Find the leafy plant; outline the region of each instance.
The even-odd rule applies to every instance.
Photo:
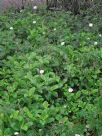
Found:
[[[102,20],[97,17],[100,20],[96,21],[96,18],[92,19],[86,17],[78,16],[75,17],[69,13],[57,12],[49,12],[47,13],[39,11],[35,13],[29,11],[23,11],[23,13],[13,15],[5,14],[0,17],[1,22],[0,25],[0,49],[1,53],[0,78],[0,129],[0,136],[11,136],[15,134],[19,134],[21,136],[51,136],[55,135],[62,136],[74,136],[76,133],[82,136],[86,135],[90,135],[101,136],[102,132],[101,114],[102,114],[101,106],[102,88],[102,49],[101,42],[102,38],[100,33],[98,32],[98,28],[101,21]],[[93,22],[94,27],[90,27],[88,23]],[[86,20],[86,22],[82,22],[82,18]]]

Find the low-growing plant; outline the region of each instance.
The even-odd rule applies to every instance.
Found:
[[[98,27],[91,27],[96,26],[96,21],[95,17],[92,21],[94,20],[93,24],[90,22],[90,18],[85,20],[87,22],[81,22],[83,16],[75,17],[67,13],[60,12],[58,13],[54,12],[42,13],[39,11],[35,13],[24,11],[19,14],[15,14],[15,16],[6,14],[0,17],[1,22],[0,25],[0,49],[1,53],[0,78],[0,133],[1,136],[10,136],[14,135],[27,136],[74,136],[78,135],[83,136],[85,135],[100,136],[102,135],[102,108],[101,110],[102,104],[102,49],[101,44],[102,38],[100,33],[98,33]],[[100,19],[97,23],[101,24],[100,23]]]

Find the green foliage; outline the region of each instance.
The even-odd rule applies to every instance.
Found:
[[[76,17],[72,16],[68,13],[58,12],[60,13],[53,12],[53,14],[50,12],[46,13],[38,11],[38,13],[32,13],[24,11],[22,13],[13,15],[5,14],[0,17],[0,56],[1,60],[0,69],[0,115],[0,136],[12,136],[15,132],[19,132],[19,136],[52,136],[56,135],[61,136],[74,136],[75,134],[79,134],[82,136],[87,135],[91,135],[102,136],[102,98],[102,49],[101,45],[102,37],[99,36],[98,32],[98,28],[97,24],[100,24],[101,20],[100,18],[96,23],[96,18],[90,20],[90,16],[89,18]],[[89,23],[93,23],[93,27],[89,28]],[[70,87],[74,92],[69,92]],[[36,20],[36,23],[32,22]]]

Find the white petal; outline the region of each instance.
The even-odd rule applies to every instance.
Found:
[[[37,8],[37,6],[34,6],[33,9],[36,10]]]
[[[61,42],[62,47],[65,43],[66,42]]]
[[[69,88],[68,90],[69,92],[73,92],[74,91],[73,88]]]
[[[94,42],[94,45],[97,45],[98,43],[99,42]]]
[[[24,11],[22,10],[20,10],[20,13]]]
[[[36,24],[36,21],[33,21],[33,24]]]
[[[43,32],[43,35],[45,35],[45,32]]]
[[[87,39],[90,40],[89,36]]]
[[[93,24],[91,23],[89,23],[89,27],[93,27]]]
[[[10,27],[10,30],[13,30],[13,27]]]
[[[79,134],[75,134],[75,136],[81,136]]]
[[[99,37],[102,37],[102,34],[99,34]]]
[[[64,105],[64,109],[65,108],[68,106]]]
[[[44,70],[40,70],[39,73],[42,74],[44,73]]]
[[[90,128],[90,126],[88,125],[86,125],[86,128]]]
[[[19,132],[15,132],[14,135],[19,135]]]

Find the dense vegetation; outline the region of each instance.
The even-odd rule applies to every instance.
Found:
[[[101,12],[99,15],[95,12],[91,11],[87,14],[87,12],[82,15],[74,16],[69,12],[52,12],[43,10],[39,10],[35,12],[27,11],[25,10],[15,14],[10,12],[0,15],[0,80],[0,136],[11,136],[15,135],[26,136],[102,136],[102,66],[102,34],[101,36],[102,29],[101,25],[102,21]]]

